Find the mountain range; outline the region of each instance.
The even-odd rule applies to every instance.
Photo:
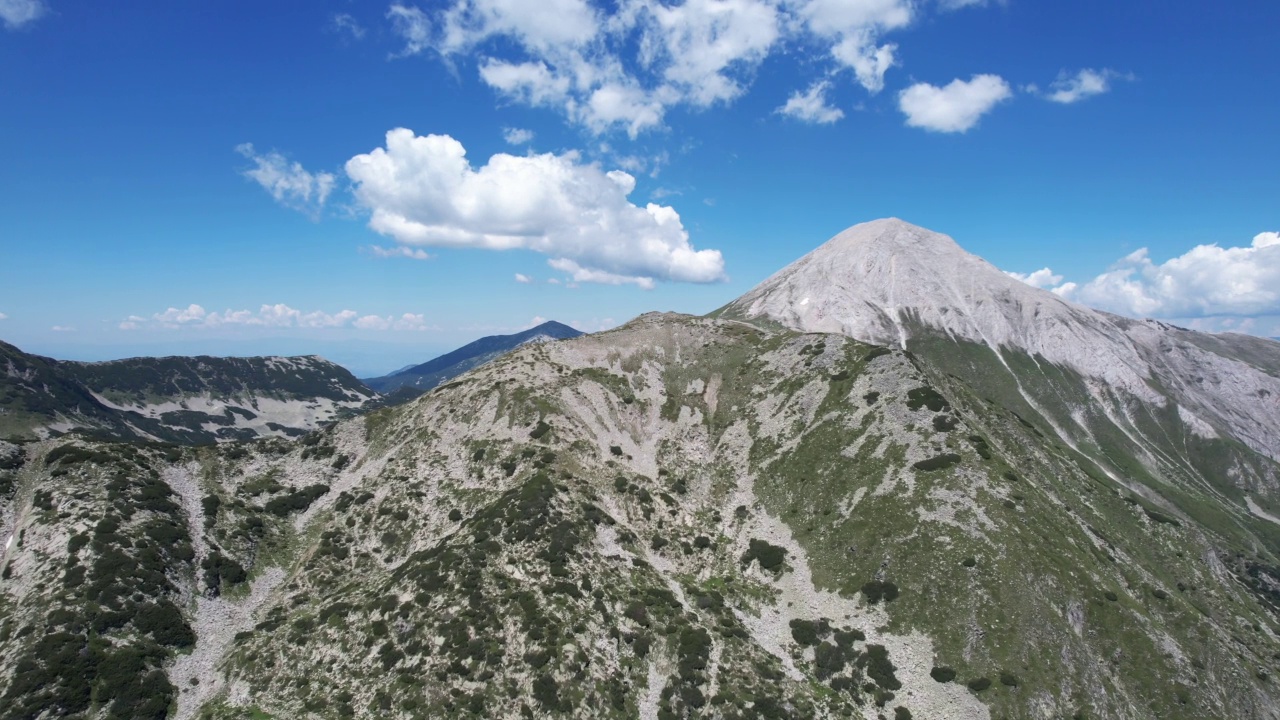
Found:
[[[297,436],[358,408],[376,395],[343,368],[319,357],[216,358],[207,356],[187,357],[138,358],[94,363],[63,361],[28,354],[11,345],[0,343],[0,359],[6,371],[0,377],[0,439],[40,439],[78,429],[111,438],[198,444],[272,436]]]
[[[1089,310],[1014,280],[944,236],[894,219],[855,225],[710,316],[648,313],[614,330],[553,342],[523,343],[408,403],[339,420],[301,436],[194,448],[69,436],[0,443],[0,706],[0,719],[51,716],[218,718],[366,717],[787,718],[1280,718],[1280,344],[1234,334],[1211,335]],[[79,402],[75,383],[57,402]]]

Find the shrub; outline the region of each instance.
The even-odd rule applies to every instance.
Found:
[[[794,641],[803,646],[816,646],[819,642],[819,633],[820,623],[813,621],[809,621],[798,619],[794,619],[790,621],[791,633]]]
[[[550,711],[560,711],[559,684],[550,674],[540,674],[533,682],[533,694],[538,703],[544,708]]]
[[[1103,596],[1109,601],[1114,602],[1118,601],[1118,595],[1111,591],[1106,591]]]
[[[786,549],[769,543],[763,540],[753,538],[749,542],[749,549],[742,555],[741,562],[744,567],[749,565],[753,560],[758,561],[763,570],[775,572],[781,570],[786,557]]]
[[[976,558],[972,557],[967,557],[962,561],[962,565],[967,568],[972,568],[976,566],[977,562]]]
[[[905,706],[899,706],[895,708],[895,714],[894,716],[895,720],[912,720],[912,713]]]
[[[973,678],[967,683],[967,687],[974,692],[983,692],[991,686],[991,680],[985,677]]]
[[[889,659],[887,650],[883,645],[873,644],[867,646],[866,655],[859,659],[865,661],[867,675],[881,688],[892,691],[900,689],[902,685],[895,675],[896,668]]]
[[[932,424],[935,430],[939,432],[949,432],[957,427],[959,420],[948,415],[937,415],[932,420]]]
[[[530,433],[530,439],[539,440],[543,437],[550,431],[551,427],[546,421],[539,420],[536,426]]]
[[[282,517],[296,511],[305,511],[318,498],[329,492],[329,486],[322,484],[314,484],[288,494],[274,498],[266,503],[263,510],[271,514]]]
[[[909,390],[907,404],[909,409],[918,410],[923,406],[934,412],[940,412],[950,407],[949,402],[928,385]]]
[[[962,460],[960,455],[953,453],[944,453],[942,455],[917,462],[912,465],[914,469],[927,472],[946,469],[959,464]]]
[[[930,672],[931,677],[936,681],[940,683],[949,683],[953,681],[958,673],[952,668],[944,666],[935,666]]]
[[[893,582],[873,581],[866,582],[862,587],[861,590],[869,604],[877,604],[882,599],[886,602],[890,602],[896,599],[899,595],[899,589]]]
[[[1019,686],[1020,682],[1018,677],[1012,673],[1003,670],[1000,674],[1000,682],[1004,685],[1010,687],[1015,687]]]

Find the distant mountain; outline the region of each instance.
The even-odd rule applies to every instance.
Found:
[[[343,368],[319,357],[220,358],[211,356],[140,358],[95,363],[60,361],[25,353],[11,345],[0,343],[0,359],[5,371],[0,377],[0,439],[33,439],[80,429],[119,439],[145,439],[197,444],[271,436],[297,436],[361,406],[376,395]]]
[[[425,363],[408,367],[385,376],[363,380],[365,385],[385,395],[390,404],[407,401],[453,378],[490,361],[524,344],[579,337],[583,333],[567,325],[554,321],[549,321],[535,327],[516,334],[487,336]]]

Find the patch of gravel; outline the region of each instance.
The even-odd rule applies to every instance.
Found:
[[[169,670],[170,681],[181,690],[175,720],[190,720],[204,704],[218,695],[225,688],[225,679],[217,666],[231,649],[236,634],[251,629],[254,624],[256,611],[270,598],[273,591],[286,578],[283,570],[274,567],[266,570],[253,582],[249,595],[245,598],[233,601],[222,598],[197,597],[193,626],[197,639],[192,653],[178,656]]]

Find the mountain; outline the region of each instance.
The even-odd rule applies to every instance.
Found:
[[[205,356],[189,357],[140,358],[94,363],[59,361],[28,354],[11,345],[0,343],[0,358],[7,370],[0,378],[0,437],[10,439],[42,437],[75,429],[89,430],[118,438],[160,440],[190,444],[249,439],[268,435],[297,436],[362,405],[376,395],[342,368],[319,357],[218,358]]]
[[[364,379],[364,383],[369,387],[388,396],[394,402],[405,402],[425,392],[526,343],[542,342],[576,337],[584,333],[556,321],[547,321],[533,328],[515,334],[487,336],[425,363],[407,367],[383,377]]]
[[[406,404],[342,420],[303,436],[189,449],[66,437],[0,447],[0,678],[0,720],[55,715],[200,718],[384,717],[761,718],[1280,718],[1280,499],[1274,459],[1232,434],[1242,428],[1265,446],[1267,408],[1238,407],[1197,416],[1217,437],[1171,404],[1199,383],[1176,372],[1200,352],[1224,359],[1198,375],[1205,387],[1228,387],[1233,362],[1264,374],[1276,351],[1273,345],[1101,316],[977,274],[962,306],[950,296],[909,295],[893,281],[901,267],[919,268],[913,280],[943,292],[983,265],[927,264],[911,240],[963,257],[926,231],[894,222],[856,231],[889,255],[890,272],[816,273],[844,254],[876,255],[856,247],[824,248],[710,317],[651,313],[605,333],[519,347]],[[1064,335],[1110,342],[1095,352],[1123,359],[1133,343],[1164,406],[1124,387],[1027,348],[1056,345],[1039,334],[1070,321]],[[821,332],[795,328],[814,303],[848,315]],[[1170,359],[1160,365],[1144,355],[1130,333],[1167,335]],[[891,340],[875,345],[850,336],[848,328],[884,327]],[[1009,322],[1005,343],[978,343],[966,334],[990,329]],[[1013,291],[1029,308],[1016,312],[991,304]]]
[[[1136,321],[1072,304],[1052,293],[1026,285],[963,250],[949,237],[892,218],[854,226],[778,273],[719,312],[720,317],[770,321],[806,332],[835,332],[876,344],[892,344],[924,354],[946,371],[985,369],[971,375],[985,391],[1007,395],[1006,405],[1040,414],[1066,440],[1088,444],[1116,431],[1148,441],[1159,438],[1169,423],[1207,440],[1226,436],[1273,460],[1280,459],[1280,344],[1244,335],[1198,333],[1151,320]],[[1128,403],[1139,403],[1151,417],[1130,417]],[[1093,417],[1077,411],[1087,406],[1098,411]],[[1264,476],[1254,478],[1259,483],[1276,482]]]

